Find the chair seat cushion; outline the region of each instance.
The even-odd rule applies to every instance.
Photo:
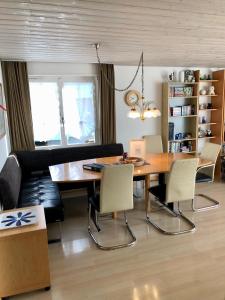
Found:
[[[50,223],[58,221],[64,221],[63,206],[57,184],[53,183],[50,176],[43,175],[39,176],[30,177],[22,182],[21,190],[20,192],[19,207],[24,207],[38,205],[43,205],[46,219],[46,223]]]
[[[134,178],[133,176],[133,181],[140,181],[145,180],[145,176],[135,176]]]
[[[197,183],[204,182],[208,182],[212,181],[212,178],[209,176],[203,173],[199,172],[197,172],[196,177],[196,181]]]
[[[159,199],[161,202],[165,202],[166,196],[166,184],[164,184],[160,185],[154,186],[149,189],[149,192]]]

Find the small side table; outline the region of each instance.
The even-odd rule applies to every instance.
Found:
[[[48,255],[48,245],[46,225],[44,211],[43,207],[40,205],[31,208],[35,208],[38,221],[36,224],[10,229],[0,230],[0,298],[5,298],[14,295],[39,289],[45,288],[46,290],[50,288],[50,277]],[[21,210],[20,208],[15,210]]]

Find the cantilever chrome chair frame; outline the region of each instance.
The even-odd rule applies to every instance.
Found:
[[[89,203],[88,222],[88,231],[91,237],[98,248],[102,250],[113,250],[126,247],[133,246],[136,242],[136,238],[133,233],[128,223],[126,212],[124,210],[124,218],[125,224],[130,236],[131,236],[131,241],[128,243],[120,244],[112,246],[105,246],[99,243],[94,235],[94,234],[91,229],[91,207],[92,209],[91,203]],[[98,213],[96,209],[95,211],[95,222],[94,220],[95,228],[96,226],[98,232],[101,231],[98,221]]]
[[[150,216],[146,210],[146,221],[152,225],[162,233],[169,235],[176,235],[195,231],[195,224],[185,216],[183,214],[180,209],[179,203],[182,201],[192,199],[194,198],[195,186],[195,179],[198,162],[198,158],[192,158],[190,159],[182,159],[174,161],[171,167],[170,173],[168,175],[168,179],[166,184],[162,185],[155,186],[149,189],[150,193],[155,196],[156,203],[166,210],[175,217],[180,219],[184,221],[190,228],[182,230],[176,231],[168,231],[157,224]],[[170,208],[170,203],[177,203],[177,211]],[[184,178],[182,175],[184,170],[186,170],[186,175]]]
[[[178,212],[176,212],[168,207],[166,204],[162,203],[156,198],[155,201],[158,205],[167,211],[172,215],[181,219],[188,225],[190,226],[190,229],[189,229],[178,231],[170,232],[172,231],[167,231],[161,227],[152,220],[148,214],[148,212],[146,212],[146,222],[152,225],[162,233],[168,235],[177,235],[185,233],[193,232],[197,229],[196,228],[195,224],[186,217],[181,211],[179,206],[179,202],[177,202],[178,204],[178,209],[177,207]]]
[[[219,202],[216,200],[204,194],[200,193],[196,194],[195,195],[195,196],[207,199],[208,201],[212,203],[212,205],[205,206],[198,208],[194,206],[195,199],[192,199],[192,210],[195,212],[200,212],[212,209],[218,208],[219,206]],[[201,170],[205,168],[209,168],[210,167],[215,168],[215,164],[214,164],[203,167],[198,168],[197,174],[200,170]],[[213,177],[211,181],[207,181],[207,183],[212,183],[213,181]]]
[[[136,241],[136,238],[130,228],[128,222],[125,210],[133,209],[133,175],[134,165],[129,165],[106,166],[102,171],[102,176],[100,188],[100,192],[99,196],[93,195],[89,198],[88,219],[88,231],[90,235],[97,247],[103,250],[113,250],[134,245]],[[92,220],[98,232],[102,230],[101,229],[98,223],[98,215],[109,214],[113,212],[124,211],[124,217],[125,225],[132,239],[127,243],[110,246],[106,246],[99,243],[93,232],[91,228],[91,220]]]

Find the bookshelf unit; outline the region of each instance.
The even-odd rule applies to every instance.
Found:
[[[224,127],[223,123],[224,117],[224,89],[225,71],[223,70],[212,72],[212,80],[200,80],[200,71],[198,70],[194,72],[195,78],[195,82],[191,83],[183,82],[167,82],[163,83],[162,123],[162,136],[164,151],[169,152],[186,152],[191,153],[200,152],[205,142],[210,142],[220,144],[222,145],[224,137]],[[192,87],[192,94],[188,96],[184,94],[184,95],[177,96],[177,91],[185,87]],[[187,106],[191,105],[191,114],[189,110],[188,115],[182,115],[183,106]],[[174,135],[169,137],[169,123],[174,123]],[[208,92],[210,86],[214,86],[215,91],[215,95],[209,95]],[[206,90],[206,94],[202,96],[201,92],[202,88]],[[179,114],[176,116],[172,116],[174,111]],[[179,111],[179,105],[181,108],[181,114]]]
[[[197,130],[198,108],[198,85],[196,82],[192,83],[174,82],[167,82],[163,84],[163,93],[162,116],[162,136],[164,151],[169,152],[180,152],[181,147],[183,152],[187,152],[194,153],[197,148]],[[187,96],[187,95],[176,96],[176,89],[187,87],[192,89],[192,95]],[[169,139],[169,123],[174,123],[174,132],[173,137]],[[183,114],[184,107],[188,107],[186,114]],[[173,115],[174,109],[176,114],[176,108],[178,111],[178,115]],[[175,138],[179,133],[183,134],[177,139]],[[186,132],[187,136],[183,135]]]

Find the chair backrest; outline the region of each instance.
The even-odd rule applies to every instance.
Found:
[[[133,174],[134,166],[130,164],[126,164],[128,165],[123,165],[107,166],[103,169],[100,190],[100,213],[108,213],[125,210],[132,209],[133,207]]]
[[[199,159],[197,158],[192,158],[188,159],[182,159],[174,161],[171,167],[170,173],[169,173],[168,177],[168,181],[166,187],[166,202],[174,202],[192,199],[194,198],[195,190],[195,180],[198,163]]]
[[[145,135],[147,136],[143,136],[143,137],[145,141],[145,147],[146,153],[163,153],[163,150],[162,139],[160,135]]]
[[[207,167],[207,166],[201,169],[200,172],[205,174],[211,177],[213,182],[214,178],[215,165],[221,149],[221,145],[212,143],[206,143],[203,148],[200,155],[200,158],[204,159],[211,160],[213,165]]]

